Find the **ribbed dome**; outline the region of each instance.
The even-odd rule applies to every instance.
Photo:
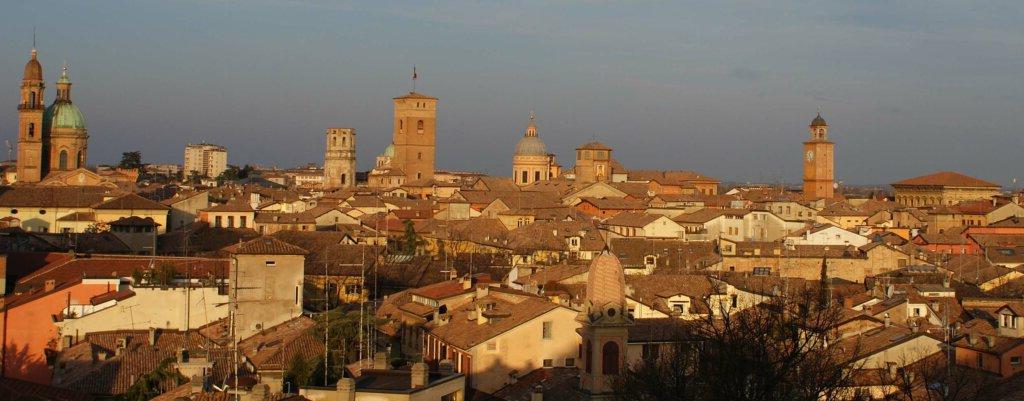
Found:
[[[817,115],[811,123],[810,126],[814,127],[817,126],[827,126],[828,124],[821,116],[819,112]]]
[[[603,307],[609,304],[620,306],[625,303],[625,285],[623,268],[618,258],[606,251],[594,258],[591,263],[589,269],[586,291],[587,300],[591,302],[594,307]]]
[[[517,156],[547,156],[547,151],[546,146],[540,138],[535,136],[529,136],[521,138],[516,147],[515,154]]]
[[[49,128],[86,129],[83,115],[77,106],[68,101],[60,101],[54,103],[46,109],[44,116],[44,121],[49,123]]]
[[[37,59],[35,50],[33,49],[32,56],[25,66],[23,80],[43,80],[42,68],[41,65]]]

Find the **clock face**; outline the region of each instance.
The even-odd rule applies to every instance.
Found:
[[[812,151],[807,151],[806,156],[806,160],[809,162],[813,161],[814,157],[814,152]]]

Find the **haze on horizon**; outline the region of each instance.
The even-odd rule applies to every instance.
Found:
[[[1024,147],[1024,3],[1009,1],[779,1],[763,2],[575,1],[493,1],[375,2],[255,0],[123,0],[6,2],[0,17],[0,136],[16,143],[18,87],[36,26],[49,104],[62,61],[69,60],[73,99],[84,112],[90,136],[90,163],[115,163],[124,151],[141,150],[147,162],[181,163],[184,143],[208,141],[229,147],[229,163],[291,166],[323,162],[323,131],[332,125],[357,128],[359,169],[368,169],[391,137],[391,98],[409,91],[412,65],[419,71],[418,91],[438,97],[438,168],[509,176],[513,148],[522,135],[531,109],[537,112],[538,133],[563,166],[571,167],[574,147],[595,138],[614,147],[615,156],[628,168],[689,169],[736,182],[799,182],[805,128],[819,106],[836,144],[836,179],[851,184],[883,184],[936,170],[956,170],[1008,186],[1018,177],[1020,152]]]

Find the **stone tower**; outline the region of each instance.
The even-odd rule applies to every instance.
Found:
[[[324,190],[353,187],[355,183],[356,157],[356,133],[354,128],[328,128],[326,132],[325,159],[324,164]]]
[[[393,137],[394,155],[391,161],[391,167],[399,169],[404,173],[406,182],[422,179],[433,179],[435,168],[436,136],[436,107],[438,99],[415,92],[411,92],[406,95],[394,98],[394,133]]]
[[[87,147],[88,135],[82,113],[76,105],[71,101],[71,84],[68,74],[68,69],[65,65],[57,82],[57,96],[53,103],[46,111],[44,118],[49,144],[49,172],[74,170],[85,166],[87,157]]]
[[[547,152],[546,145],[538,136],[533,113],[531,111],[529,124],[526,129],[524,136],[517,144],[513,158],[513,180],[517,185],[524,186],[540,181],[544,181],[552,179],[559,173],[557,164],[554,155]]]
[[[590,266],[586,288],[586,299],[582,309],[576,319],[582,324],[578,331],[582,338],[583,369],[580,373],[580,389],[589,394],[591,399],[611,398],[613,377],[624,371],[629,328],[633,323],[633,318],[629,314],[625,299],[625,285],[623,268],[618,258],[606,250],[594,258]]]
[[[828,125],[819,113],[809,126],[810,139],[804,142],[803,169],[803,194],[806,199],[829,199],[834,197],[834,143],[828,139]]]
[[[607,182],[611,181],[612,171],[612,148],[600,142],[594,141],[580,146],[576,150],[576,163],[574,167],[575,179],[576,183],[580,184],[584,184],[596,182]]]
[[[44,114],[44,84],[41,64],[37,59],[37,50],[33,47],[30,59],[24,69],[18,112],[19,120],[17,151],[17,163],[16,168],[18,181],[29,183],[39,182],[45,174],[44,169],[47,164],[43,126]]]

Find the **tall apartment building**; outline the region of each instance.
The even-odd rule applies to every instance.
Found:
[[[205,177],[214,178],[218,176],[227,169],[227,149],[222,146],[204,143],[199,144],[190,144],[186,145],[184,155],[183,173],[186,179],[194,171]]]

